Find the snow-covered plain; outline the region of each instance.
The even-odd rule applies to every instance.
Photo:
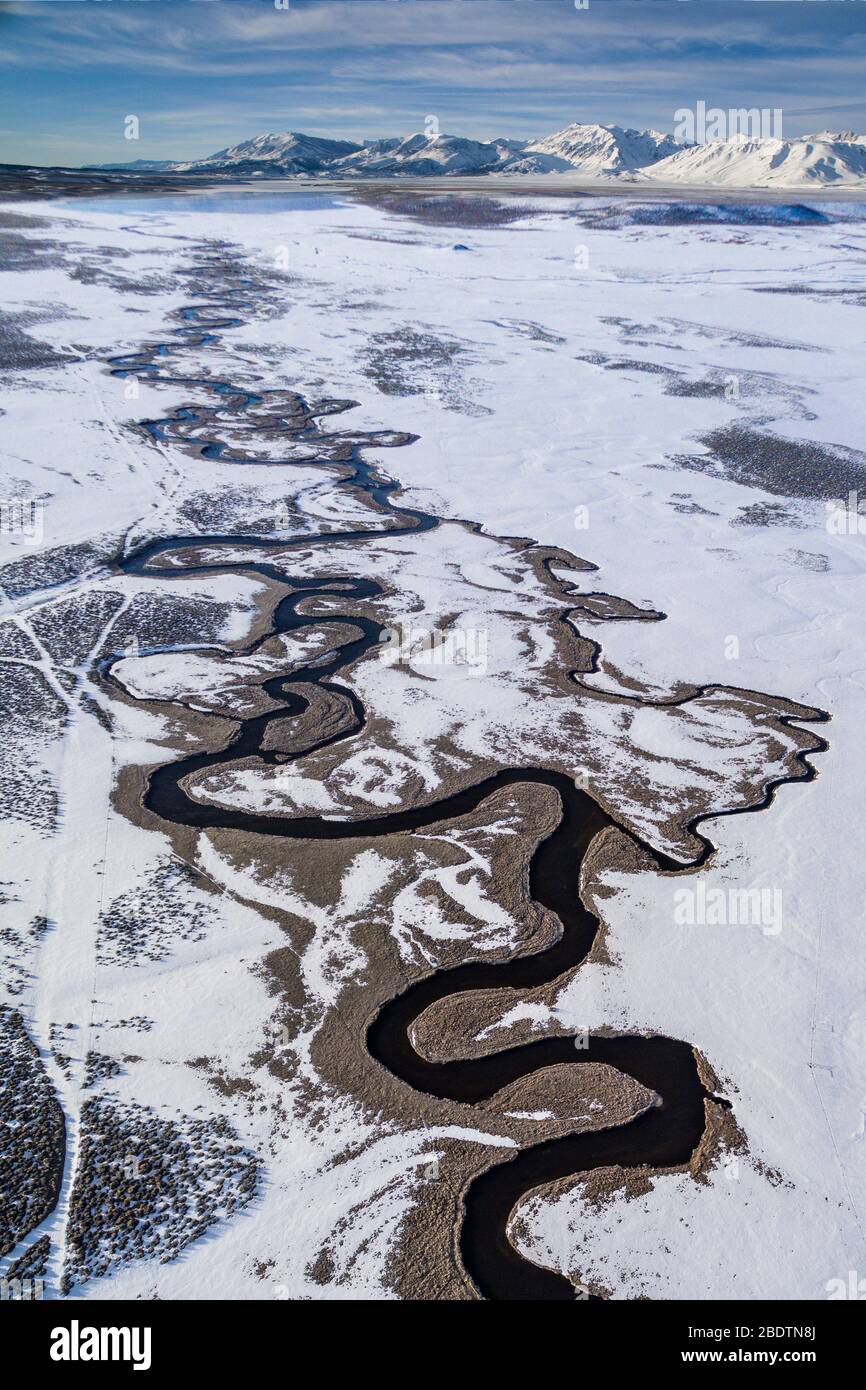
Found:
[[[50,1273],[56,1282],[65,1250],[88,1049],[126,1059],[108,1085],[120,1101],[228,1118],[263,1171],[254,1200],[165,1263],[134,1261],[75,1290],[103,1297],[388,1297],[387,1267],[436,1133],[384,1125],[349,1098],[331,1095],[327,1123],[311,1125],[299,1098],[257,1070],[254,1093],[210,1086],[205,1072],[249,1079],[249,1057],[275,1042],[274,1003],[254,965],[283,942],[262,886],[202,838],[196,882],[176,885],[179,940],[152,924],[135,965],[97,938],[97,923],[123,894],[147,892],[171,848],[165,836],[130,824],[109,802],[116,767],[167,760],[180,738],[165,704],[111,705],[123,728],[111,738],[93,712],[107,699],[88,674],[89,660],[143,589],[165,590],[168,614],[186,589],[207,639],[147,643],[205,648],[194,658],[125,657],[154,701],[222,679],[216,651],[241,647],[254,628],[256,579],[174,580],[107,576],[104,564],[117,547],[156,536],[284,527],[279,502],[299,495],[311,534],[341,516],[338,499],[323,513],[308,505],[323,474],[197,460],[171,446],[148,447],[125,427],[193,396],[107,378],[98,358],[165,336],[165,314],[189,298],[172,274],[201,239],[228,241],[284,288],[283,306],[224,333],[220,348],[187,353],[184,365],[254,383],[358,400],[351,428],[412,431],[418,443],[375,456],[420,508],[572,551],[601,566],[582,585],[667,614],[666,622],[589,621],[580,628],[603,646],[600,692],[635,679],[659,701],[690,683],[737,685],[828,709],[833,719],[814,783],[783,787],[769,810],[703,826],[720,850],[699,876],[709,889],[772,889],[783,906],[771,922],[683,921],[673,895],[697,880],[617,873],[602,905],[611,962],[585,965],[553,1007],[566,1027],[662,1032],[691,1041],[712,1064],[750,1148],[698,1185],[682,1174],[659,1177],[641,1198],[612,1197],[602,1212],[581,1202],[580,1188],[524,1205],[526,1252],[624,1296],[826,1298],[828,1283],[864,1266],[864,876],[856,819],[864,780],[864,539],[848,494],[866,484],[863,332],[866,228],[857,210],[821,206],[827,221],[680,225],[667,211],[616,202],[539,200],[512,226],[443,226],[335,198],[280,210],[103,208],[15,207],[56,221],[24,236],[72,239],[82,250],[71,260],[1,274],[4,304],[43,316],[26,331],[74,360],[5,376],[5,497],[45,497],[42,545],[7,536],[6,620],[32,647],[22,659],[44,674],[66,712],[55,736],[34,752],[62,799],[56,828],[11,814],[4,825],[6,913],[12,926],[45,915],[55,924],[26,957],[30,974],[8,1001],[22,1011],[65,1109],[71,1138],[60,1205],[40,1228],[58,1237]],[[407,951],[417,950],[404,895],[379,897],[388,871],[369,859],[331,905],[296,902],[318,931],[303,960],[303,978],[325,1012],[364,962],[351,926],[371,910]],[[745,754],[721,737],[696,756],[671,737],[676,724],[644,709],[628,726],[635,755],[658,758],[660,778],[695,757],[713,777]],[[85,648],[65,657],[40,624],[46,608],[111,590],[121,607],[94,617]],[[466,850],[476,894],[462,900],[478,937],[508,935],[476,851]],[[366,704],[387,712],[394,671],[376,663],[356,676]],[[337,1280],[324,1289],[307,1271],[338,1223]],[[90,545],[77,570],[37,573],[43,550]],[[483,588],[490,559],[465,536],[467,584]],[[371,781],[371,813],[392,794]],[[465,1128],[464,1142],[509,1143]],[[411,739],[411,709],[391,715]],[[361,746],[354,794],[365,796]],[[90,278],[69,271],[94,256]],[[468,679],[460,699],[480,698]]]

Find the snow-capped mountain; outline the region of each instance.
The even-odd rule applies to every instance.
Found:
[[[378,140],[329,164],[329,173],[383,175],[406,173],[419,175],[474,174],[501,171],[509,162],[523,153],[524,142],[501,140],[483,142],[450,135],[427,135],[419,133],[402,140]]]
[[[529,144],[526,151],[556,157],[585,177],[606,177],[634,173],[670,156],[682,148],[672,137],[653,130],[638,130],[609,125],[575,123],[554,134]]]
[[[866,144],[836,137],[826,138],[831,133],[823,132],[821,136],[808,136],[792,140],[736,138],[684,148],[641,172],[645,177],[661,183],[744,188],[841,186],[854,187],[866,185]]]
[[[418,132],[405,138],[388,138],[356,144],[290,133],[259,136],[200,160],[170,165],[176,172],[223,171],[264,176],[281,176],[299,173],[346,177],[473,175],[502,173],[537,174],[568,172],[572,167],[568,160],[553,154],[528,151],[526,141],[500,139],[481,141],[446,134],[430,135]]]
[[[404,174],[416,176],[506,174],[579,174],[585,177],[607,177],[628,174],[657,162],[681,148],[671,137],[655,131],[641,131],[594,124],[573,124],[550,136],[533,142],[504,139],[481,141],[452,135],[415,133],[404,139],[392,138],[358,144],[314,138],[295,133],[264,135],[218,152],[204,160],[175,165],[178,172],[217,168],[248,172],[275,173],[325,173],[338,177],[359,176],[386,177]]]
[[[334,160],[359,150],[360,146],[353,142],[316,137],[296,132],[265,134],[219,151],[203,160],[178,163],[173,166],[178,173],[201,169],[250,167],[270,165],[281,173],[315,173]]]

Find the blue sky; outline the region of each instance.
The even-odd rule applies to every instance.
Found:
[[[480,137],[545,135],[576,119],[673,129],[675,109],[703,99],[710,105],[781,107],[789,136],[821,128],[866,130],[866,0],[593,0],[581,11],[572,0],[290,0],[287,10],[261,0],[0,0],[0,161],[73,164],[142,158],[194,158],[266,131],[297,130],[359,139],[413,132],[433,113],[444,132]],[[139,116],[140,140],[124,140],[124,117]]]

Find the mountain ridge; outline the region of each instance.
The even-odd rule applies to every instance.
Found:
[[[664,183],[694,187],[765,188],[866,187],[866,137],[850,132],[824,132],[788,139],[736,137],[696,145],[677,143],[672,136],[652,129],[640,130],[610,124],[572,123],[553,134],[526,141],[502,138],[479,140],[436,132],[358,142],[289,132],[269,132],[218,151],[204,159],[183,161],[134,161],[128,164],[90,166],[99,169],[155,170],[182,173],[213,173],[266,179],[293,176],[317,178],[370,178],[488,176],[555,176],[603,182]]]

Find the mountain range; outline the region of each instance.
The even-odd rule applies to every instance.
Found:
[[[419,134],[357,143],[291,132],[264,134],[195,161],[137,161],[98,168],[269,178],[300,176],[315,178],[367,178],[510,175],[572,177],[576,180],[746,188],[866,187],[866,136],[850,132],[823,132],[791,139],[737,137],[694,145],[678,144],[671,135],[610,125],[574,123],[549,136],[531,141],[504,139],[481,141],[444,134]]]

